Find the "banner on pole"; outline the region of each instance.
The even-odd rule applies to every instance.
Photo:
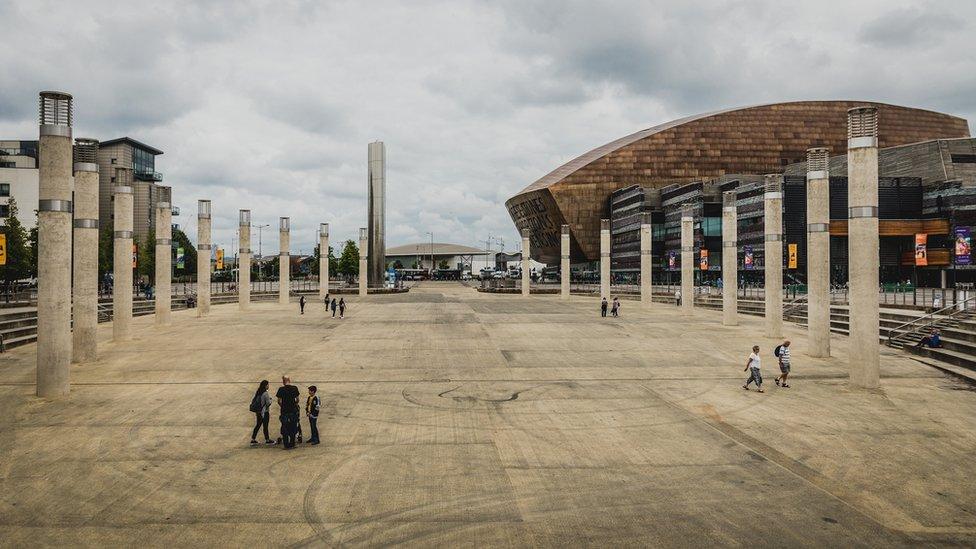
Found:
[[[955,227],[954,234],[955,238],[954,251],[955,264],[960,265],[967,265],[971,264],[971,227]]]
[[[176,268],[182,270],[185,266],[185,261],[184,250],[182,247],[178,247],[176,253],[176,257],[177,261],[176,264]]]
[[[754,270],[754,262],[753,251],[752,246],[747,245],[743,247],[744,253],[744,270]]]
[[[919,233],[915,235],[915,266],[928,266],[927,257],[927,233]]]
[[[224,268],[223,265],[224,253],[223,249],[218,248],[216,251],[216,270],[221,270]]]
[[[700,248],[699,268],[703,271],[707,271],[709,267],[709,250],[705,248]]]
[[[6,234],[0,234],[0,265],[6,265],[7,249],[6,238]]]
[[[132,247],[132,267],[134,270],[137,266],[137,244],[133,242]]]
[[[676,266],[676,252],[672,250],[668,252],[668,265],[669,269],[674,269]]]
[[[798,259],[798,254],[797,250],[798,246],[796,243],[789,243],[788,246],[788,269],[797,269]]]

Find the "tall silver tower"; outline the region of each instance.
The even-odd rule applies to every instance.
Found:
[[[385,267],[386,263],[385,252],[385,148],[384,142],[376,141],[368,145],[368,218],[367,222],[368,232],[368,274],[367,279],[369,287],[383,286],[385,278]]]

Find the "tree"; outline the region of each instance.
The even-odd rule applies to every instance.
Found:
[[[344,245],[341,255],[337,263],[337,272],[349,278],[353,278],[359,274],[359,263],[360,255],[358,247],[353,240],[347,240]]]
[[[444,270],[449,269],[449,265],[446,259],[442,259],[438,264],[438,268]]]
[[[334,254],[334,250],[332,246],[329,246],[328,250],[328,254],[329,268],[330,276],[333,276],[338,273],[338,260]]]
[[[395,269],[402,269],[404,268],[401,259],[400,261],[399,259],[394,262],[393,267]]]
[[[38,228],[36,224],[31,228],[29,232],[30,250],[29,254],[30,264],[30,275],[36,278],[38,271]]]
[[[106,273],[112,273],[114,265],[114,227],[111,221],[100,228],[99,237],[99,254],[98,267],[100,280],[103,279]]]
[[[15,199],[11,198],[9,202],[9,216],[4,227],[0,227],[0,233],[6,234],[6,264],[0,267],[3,280],[8,283],[30,277],[32,260],[28,233],[17,217],[18,210]],[[70,257],[64,260],[69,261]]]
[[[412,262],[411,269],[413,269],[415,270],[419,268],[419,264],[416,260]]]
[[[150,229],[144,242],[137,245],[137,274],[141,277],[146,277],[150,284],[154,284],[155,270],[155,241],[156,239],[154,230]]]
[[[177,275],[187,275],[196,273],[197,259],[197,251],[187,236],[182,230],[174,229],[172,237],[175,247],[183,248],[184,256],[184,268],[179,270],[174,254],[173,265],[176,270]],[[175,249],[171,253],[175,253]]]

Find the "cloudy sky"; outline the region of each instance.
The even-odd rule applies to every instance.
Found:
[[[620,136],[679,117],[725,107],[799,99],[868,99],[933,109],[976,120],[976,2],[967,1],[626,1],[395,1],[59,2],[0,0],[0,138],[36,139],[36,96],[41,89],[67,90],[75,96],[75,135],[106,139],[127,135],[166,151],[156,162],[183,213],[178,220],[195,240],[196,199],[213,199],[216,242],[229,246],[238,208],[252,208],[254,223],[275,223],[278,216],[291,216],[294,251],[312,249],[319,221],[332,223],[333,240],[353,238],[366,219],[366,143],[378,139],[386,141],[388,160],[387,245],[425,241],[430,230],[438,241],[482,246],[488,234],[503,237],[508,251],[518,247],[515,229],[503,206],[506,198],[567,160]],[[273,232],[266,252],[278,247]]]

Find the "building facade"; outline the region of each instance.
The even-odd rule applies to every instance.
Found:
[[[11,213],[10,203],[12,200],[16,202],[18,213],[17,217],[23,226],[29,230],[37,225],[37,217],[36,213],[39,198],[38,141],[0,140],[0,223],[5,224]]]
[[[613,191],[634,185],[650,189],[707,180],[731,174],[757,174],[782,173],[789,164],[804,160],[807,147],[829,146],[833,154],[842,155],[847,151],[847,109],[861,105],[873,105],[879,108],[879,146],[888,147],[936,139],[969,137],[968,123],[964,119],[932,111],[866,101],[803,101],[732,109],[679,119],[632,134],[597,148],[561,166],[530,185],[505,203],[517,229],[529,229],[533,259],[555,265],[559,261],[561,224],[570,226],[571,254],[574,262],[598,261],[600,220],[609,216],[608,199]]]
[[[98,154],[99,176],[99,219],[102,226],[112,224],[114,215],[112,189],[117,185],[124,184],[133,186],[133,227],[134,239],[139,245],[143,244],[151,229],[155,228],[155,206],[159,201],[172,203],[171,188],[160,185],[163,179],[162,173],[156,171],[156,156],[162,155],[163,151],[127,137],[100,142]]]
[[[934,140],[879,150],[879,194],[880,276],[883,283],[910,281],[927,286],[943,286],[957,282],[976,282],[976,259],[968,255],[958,259],[953,244],[957,227],[976,233],[976,138]],[[694,204],[694,240],[695,274],[699,283],[717,283],[722,273],[721,197],[723,192],[736,190],[738,279],[745,284],[762,282],[765,265],[764,250],[764,187],[760,176],[745,176],[726,176],[712,180],[665,187],[660,193],[663,221],[654,221],[654,231],[664,234],[660,254],[655,253],[655,281],[663,282],[679,280],[681,267],[680,220],[682,204]],[[806,281],[806,163],[786,166],[783,185],[783,239],[784,283],[804,285]],[[835,155],[829,159],[830,265],[831,284],[840,285],[847,283],[848,248],[847,227],[848,209],[846,155]],[[927,265],[915,265],[916,235],[925,235]],[[790,248],[795,246],[795,263],[790,261]]]

